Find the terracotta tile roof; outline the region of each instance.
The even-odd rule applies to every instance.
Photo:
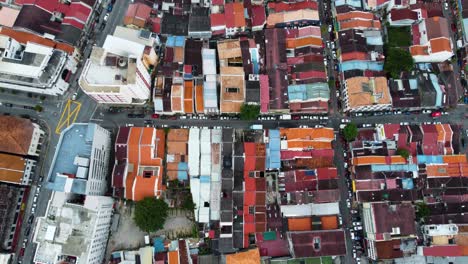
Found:
[[[233,39],[231,40],[227,40],[219,41],[217,44],[219,60],[224,60],[230,58],[241,58],[242,56],[241,47],[239,39]]]
[[[226,21],[225,14],[223,13],[215,13],[217,14],[212,14],[210,15],[211,27],[221,26],[225,26],[226,25]]]
[[[321,219],[322,227],[323,230],[331,230],[338,229],[338,221],[337,216],[333,215],[331,216],[323,216],[319,219]]]
[[[147,20],[150,16],[151,11],[151,7],[147,6],[146,4],[138,3],[132,3],[134,4],[130,4],[125,15],[123,23],[125,25],[134,25],[139,27],[142,28],[144,27]]]
[[[356,166],[370,165],[375,164],[379,164],[383,165],[388,164],[386,165],[395,164],[406,164],[406,159],[400,156],[360,156],[358,157],[354,157],[352,160],[352,164]]]
[[[333,129],[329,128],[281,128],[280,131],[280,135],[282,136],[286,136],[288,141],[294,140],[297,139],[312,140],[317,139],[315,140],[321,139],[329,141],[332,141],[334,138],[334,134]]]
[[[260,258],[260,254],[258,248],[254,248],[247,251],[242,252],[233,254],[230,254],[226,255],[226,264],[257,264],[261,262]]]
[[[29,119],[17,118],[19,117],[0,115],[0,152],[3,152],[21,155],[28,155],[34,128],[32,123]]]
[[[245,27],[246,25],[244,13],[244,8],[242,3],[236,2],[238,3],[226,3],[224,7],[225,11],[226,27],[230,28]]]
[[[127,149],[127,158],[120,161],[121,162],[127,161],[126,162],[133,165],[133,170],[128,170],[125,183],[125,198],[137,201],[149,196],[161,195],[162,185],[162,161],[164,156],[165,140],[165,135],[163,130],[158,130],[148,127],[143,128],[139,127],[132,127],[128,136]],[[122,141],[117,144],[124,144]],[[144,169],[139,169],[144,167]]]
[[[318,11],[316,10],[302,9],[303,10],[298,10],[289,12],[277,13],[270,14],[267,18],[267,24],[269,27],[273,27],[277,24],[284,23],[290,23],[295,21],[304,20],[318,21],[319,19]]]
[[[71,55],[74,51],[74,47],[68,44],[54,41],[52,40],[41,37],[35,34],[21,31],[17,31],[6,27],[0,27],[0,34],[8,36],[25,45],[27,42],[31,42],[39,44],[66,52]]]
[[[179,84],[173,84],[171,90],[171,105],[172,111],[177,112],[181,112],[183,111],[182,106],[183,108],[182,95],[183,86]]]
[[[450,45],[450,40],[446,38],[439,38],[435,39],[431,39],[430,42],[432,53],[443,52],[452,52],[451,43]]]
[[[352,108],[371,105],[380,104],[391,104],[391,97],[386,78],[384,77],[377,77],[373,78],[365,77],[354,77],[346,80],[346,84],[349,101],[349,107]]]
[[[342,54],[341,53],[341,57],[342,61],[357,60],[366,60],[368,57],[367,53],[363,52],[353,51],[355,52],[349,52]]]
[[[176,251],[168,251],[168,264],[179,264],[179,252],[178,250]]]
[[[424,55],[428,55],[429,54],[427,46],[414,45],[410,47],[410,52],[412,56]]]
[[[8,154],[0,153],[0,182],[4,182],[16,184],[21,184],[22,182],[24,172],[26,165],[24,158],[17,156]]]
[[[467,155],[460,154],[458,155],[446,155],[442,156],[443,162],[446,163],[466,163],[468,162],[466,156]]]
[[[187,113],[193,113],[194,111],[193,91],[193,81],[189,80],[188,80],[184,82],[184,112]]]
[[[372,28],[380,30],[381,29],[381,25],[380,21],[374,20],[349,20],[351,21],[346,21],[340,22],[340,30],[351,29],[351,28],[356,29],[363,29]]]
[[[311,37],[304,37],[306,38],[292,39],[287,39],[286,44],[286,48],[291,49],[293,49],[306,46],[314,46],[321,47],[322,45],[322,40],[321,38]]]
[[[197,85],[195,88],[195,93],[196,111],[198,113],[204,113],[203,93],[203,85]]]
[[[352,11],[350,12],[337,14],[336,18],[339,22],[347,20],[355,19],[368,20],[374,20],[374,16],[373,14],[369,12],[356,11]]]
[[[318,10],[318,5],[316,1],[308,0],[304,0],[306,1],[288,3],[284,2],[269,2],[268,4],[268,8],[277,13],[281,12],[308,9]],[[274,13],[272,12],[270,11],[270,13]]]
[[[428,177],[468,177],[468,163],[464,162],[466,163],[460,163],[438,164],[431,164],[426,165],[426,172]]]
[[[291,231],[308,231],[312,230],[312,218],[310,217],[305,217],[301,218],[289,218],[287,219],[288,225],[288,230]]]

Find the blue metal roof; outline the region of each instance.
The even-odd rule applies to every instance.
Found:
[[[443,157],[439,155],[417,155],[417,160],[418,164],[429,164],[434,163],[438,164],[443,163]]]
[[[371,171],[373,172],[377,172],[396,171],[416,171],[418,170],[418,166],[415,164],[396,164],[392,165],[371,165]]]
[[[267,153],[266,164],[267,168],[272,169],[279,169],[281,165],[280,146],[280,134],[279,130],[276,130],[273,129],[269,130],[269,143],[267,146]]]
[[[76,174],[78,168],[79,167],[73,164],[76,156],[90,158],[92,147],[92,141],[94,136],[94,132],[96,128],[96,124],[81,124],[75,123],[63,131],[60,137],[51,167],[49,171],[47,187],[53,190],[60,191],[64,190],[66,179],[61,177],[57,178],[57,173]],[[84,180],[74,179],[72,187],[72,191],[78,193],[85,193],[86,187],[86,181]]]
[[[383,70],[384,65],[383,62],[367,61],[355,60],[351,60],[353,61],[348,61],[341,63],[340,71],[359,70],[384,71]]]

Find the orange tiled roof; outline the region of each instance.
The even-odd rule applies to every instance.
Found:
[[[444,127],[440,124],[436,124],[435,127],[437,131],[437,141],[440,142],[444,142],[445,138],[445,132]]]
[[[468,162],[466,156],[467,155],[460,154],[458,155],[446,155],[442,156],[443,162],[446,163],[466,163]]]
[[[168,264],[179,264],[179,252],[177,251],[169,251],[168,254]]]
[[[400,156],[362,156],[358,157],[354,157],[352,160],[352,164],[356,166],[368,165],[377,164],[385,165],[386,164],[406,164],[406,159]]]
[[[442,37],[441,38],[431,39],[430,41],[431,49],[432,53],[442,52],[446,51],[447,52],[452,52],[451,44],[449,39]]]
[[[341,56],[342,60],[344,61],[353,60],[366,60],[367,58],[367,53],[363,52],[353,51],[355,52],[351,52],[343,53]]]
[[[322,39],[314,37],[305,37],[307,38],[291,39],[287,39],[286,46],[287,49],[297,48],[307,46],[322,46]]]
[[[346,80],[347,91],[349,99],[348,103],[351,108],[359,107],[377,104],[391,104],[391,98],[390,91],[388,87],[387,79],[384,77],[377,77],[373,78],[365,77],[354,77]]]
[[[195,88],[195,93],[196,111],[198,113],[204,113],[203,93],[203,86],[201,85],[197,85]]]
[[[226,264],[257,264],[261,262],[260,258],[260,254],[258,248],[254,248],[247,251],[233,254],[230,254],[226,255]]]
[[[192,113],[194,112],[193,97],[193,83],[190,79],[190,81],[185,81],[184,84],[184,112],[187,113]]]
[[[329,128],[281,128],[279,133],[283,136],[286,136],[288,141],[290,140],[297,139],[308,139],[306,140],[323,139],[330,140],[330,141],[334,139],[334,134],[333,129]]]
[[[338,227],[338,221],[336,216],[334,215],[330,216],[323,216],[321,217],[322,227],[323,230],[330,230],[337,229]]]
[[[129,139],[127,145],[127,151],[128,163],[133,165],[133,170],[128,171],[125,183],[125,198],[137,201],[149,196],[159,195],[163,187],[162,184],[162,158],[164,157],[165,139],[164,131],[148,127],[143,128],[139,127],[132,127],[130,130]],[[157,171],[157,175],[151,175],[148,179],[139,174],[141,166],[148,166],[147,171]]]
[[[17,156],[8,154],[0,153],[0,182],[6,182],[20,184],[22,180],[25,168],[25,162],[24,158]]]
[[[410,52],[412,56],[423,55],[428,55],[428,47],[426,46],[416,45],[414,45],[410,47]]]
[[[303,149],[307,148],[318,149],[331,149],[331,142],[311,141],[288,141],[287,144],[288,148],[292,149],[296,149],[298,148]]]
[[[25,45],[27,42],[31,42],[35,43],[60,50],[61,50],[71,55],[74,51],[74,47],[68,44],[63,43],[44,38],[32,33],[25,32],[21,31],[17,31],[6,27],[0,27],[0,34],[8,36]]]
[[[380,21],[374,20],[349,20],[351,21],[346,21],[340,22],[340,28],[341,30],[355,28],[353,29],[364,28],[374,28],[379,30],[381,29],[381,25]]]
[[[468,177],[468,163],[450,163],[448,164],[434,164],[426,165],[426,172],[428,177]]]
[[[305,217],[301,218],[288,218],[288,230],[291,231],[307,231],[312,230],[312,221],[311,217]]]
[[[171,103],[172,111],[177,112],[179,112],[183,110],[182,107],[182,86],[177,84],[173,84],[171,90]]]
[[[373,14],[369,12],[353,11],[351,12],[341,13],[336,15],[337,21],[341,21],[353,19],[372,20],[374,19],[374,15]]]

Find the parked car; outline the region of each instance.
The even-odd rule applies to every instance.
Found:
[[[436,118],[441,116],[441,112],[439,111],[435,111],[431,113],[431,117]]]
[[[130,113],[126,116],[128,116],[128,118],[144,118],[145,116],[145,114],[134,114]]]
[[[333,26],[331,25],[328,26],[328,31],[329,33],[332,32],[333,28]]]
[[[113,8],[113,4],[111,3],[109,3],[107,7],[107,12],[112,12]]]

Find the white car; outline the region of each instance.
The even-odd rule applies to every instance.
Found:
[[[444,5],[445,10],[448,10],[449,8],[449,6],[447,2],[445,2]]]
[[[424,114],[428,114],[432,112],[431,110],[423,110],[422,113]]]
[[[109,13],[106,13],[103,19],[106,23],[107,22],[109,15]]]
[[[372,126],[372,124],[363,124],[363,126],[362,124],[363,128],[367,128]]]
[[[336,91],[336,97],[340,97],[340,92],[338,91]]]
[[[400,125],[409,125],[409,122],[401,122]]]
[[[342,118],[341,123],[349,123],[352,122],[348,119],[343,119]]]
[[[336,48],[335,42],[331,42],[331,48],[334,49]]]
[[[126,124],[126,127],[133,127],[135,125],[133,124]]]
[[[333,26],[331,25],[328,26],[328,31],[329,33],[332,32],[333,28]]]
[[[363,116],[363,113],[356,113],[355,116],[358,117]]]

